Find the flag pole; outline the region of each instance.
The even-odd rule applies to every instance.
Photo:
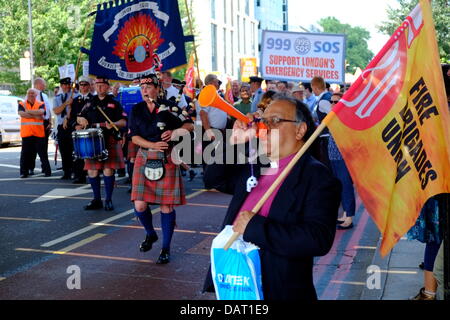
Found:
[[[278,187],[301,157],[316,139],[326,127],[331,120],[336,114],[331,110],[330,113],[324,118],[322,122],[317,128],[311,136],[305,143],[291,160],[286,167],[277,178],[263,196],[254,207],[251,211],[256,214],[261,208],[277,187]],[[233,234],[224,246],[224,250],[228,250],[234,241],[238,238],[240,234],[238,232],[234,232]]]
[[[186,11],[189,25],[191,35],[193,36],[193,44],[195,63],[197,71],[197,76],[200,80],[200,75],[199,62],[196,47],[192,21],[188,4],[188,2],[189,1],[185,0]]]

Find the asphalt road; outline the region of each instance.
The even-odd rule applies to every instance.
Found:
[[[89,185],[74,185],[70,181],[60,180],[62,173],[57,171],[54,162],[54,146],[49,145],[49,156],[53,171],[53,177],[43,177],[37,168],[35,177],[19,179],[20,147],[0,148],[0,299],[214,299],[214,295],[201,293],[204,276],[209,265],[209,253],[211,241],[218,232],[231,196],[204,190],[200,172],[192,182],[185,181],[188,205],[177,208],[177,227],[172,243],[172,262],[162,267],[155,264],[160,248],[160,241],[147,253],[139,253],[138,246],[144,236],[144,230],[133,217],[125,178],[117,178],[118,184],[113,196],[114,212],[98,211],[83,211],[83,205],[90,201],[92,194]],[[380,235],[358,198],[355,228],[347,231],[337,231],[334,246],[328,255],[316,259],[314,270],[315,285],[320,299],[359,299],[367,278],[366,270],[371,262]],[[69,290],[66,285],[69,274],[66,269],[71,266],[79,266],[82,273],[82,290]],[[155,227],[160,235],[158,207],[152,207]],[[41,164],[37,161],[36,168]]]

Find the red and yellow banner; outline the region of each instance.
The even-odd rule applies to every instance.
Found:
[[[386,255],[403,235],[413,226],[426,200],[436,194],[450,192],[450,162],[449,158],[450,140],[450,120],[431,10],[429,1],[421,0],[379,53],[367,67],[358,79],[332,111],[325,120],[337,143],[363,202],[366,208],[382,234],[381,255]]]
[[[232,89],[232,79],[230,78],[228,78],[227,85],[226,84],[225,100],[229,103],[233,105],[234,103],[234,99]]]
[[[195,78],[196,72],[195,74],[194,60],[194,56],[195,55],[191,54],[187,68],[184,80],[185,80],[186,84],[184,88],[184,93],[192,99],[196,98],[195,97]]]

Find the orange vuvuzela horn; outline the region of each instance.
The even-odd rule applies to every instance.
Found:
[[[203,88],[200,94],[198,99],[199,103],[202,107],[206,107],[211,106],[219,109],[225,112],[231,116],[248,124],[251,120],[245,115],[223,99],[218,95],[216,87],[212,85],[208,85]],[[267,129],[265,125],[261,122],[257,122],[258,129]]]
[[[216,87],[212,85],[207,85],[201,91],[198,99],[199,103],[202,107],[206,107],[211,106],[217,108],[238,119],[244,122],[249,123],[250,119],[223,99],[218,95]]]

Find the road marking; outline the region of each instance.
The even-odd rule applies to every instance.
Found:
[[[17,248],[14,250],[24,252],[33,252],[49,254],[64,255],[81,257],[92,258],[103,259],[114,260],[123,261],[134,262],[149,263],[153,263],[153,261],[151,260],[146,260],[130,258],[123,257],[109,256],[99,255],[70,252],[63,253],[56,251],[27,248]]]
[[[109,218],[96,223],[95,225],[91,225],[78,230],[69,234],[48,242],[41,244],[41,247],[50,247],[56,244],[77,236],[92,230],[110,222],[117,220],[130,214],[135,212],[133,208],[129,210],[125,211]],[[204,192],[205,191],[198,191],[186,196],[187,199],[194,197]],[[159,207],[152,210],[150,213],[155,214],[160,211]]]
[[[228,208],[228,206],[224,205],[205,204],[201,203],[187,203],[186,205],[190,206],[194,206],[211,207],[224,208]]]
[[[356,285],[360,285],[365,286],[366,284],[365,282],[361,282],[345,281],[333,280],[330,282],[335,283],[341,284]]]
[[[18,181],[22,181],[39,180],[54,180],[59,179],[62,177],[60,176],[52,176],[48,177],[40,176],[41,177],[37,177],[19,178],[4,178],[0,179],[0,182],[5,182]]]
[[[133,210],[128,210],[126,211],[121,213],[104,220],[103,220],[97,223],[100,225],[94,225],[88,226],[66,235],[51,241],[41,244],[41,247],[50,247],[54,245],[75,237],[92,230],[102,225],[116,220],[126,216],[135,211]]]
[[[46,222],[51,222],[52,220],[47,219],[43,219],[27,218],[9,217],[0,217],[0,220],[10,220],[25,221],[29,221]]]
[[[50,185],[54,186],[55,184],[56,183],[40,182],[25,182],[25,184],[36,185]],[[77,184],[69,183],[57,183],[58,186],[74,186]],[[129,186],[122,185],[118,185],[114,187],[121,188],[129,188]],[[87,185],[86,183],[85,185]]]
[[[92,200],[92,197],[69,197],[65,196],[49,195],[45,196],[33,195],[13,194],[0,194],[0,196],[7,197],[16,197],[35,198],[43,197],[47,198],[51,198],[52,200],[57,199],[67,198],[68,199],[75,199],[88,200]]]
[[[63,254],[71,251],[87,244],[103,237],[107,235],[105,234],[99,233],[95,235],[87,238],[69,246],[62,249],[58,250],[58,252]]]
[[[138,230],[144,229],[144,227],[139,225],[122,225],[114,224],[94,223],[90,223],[93,225],[122,228],[131,229],[140,229]],[[200,231],[190,230],[186,230],[174,228],[174,232],[187,233],[195,234],[212,235],[216,236],[219,233],[213,232]],[[160,231],[163,229],[159,228],[153,228],[156,230]]]
[[[31,202],[31,203],[35,203],[53,200],[57,199],[70,198],[68,199],[73,198],[80,195],[90,193],[92,192],[90,186],[91,185],[85,185],[74,189],[72,188],[55,188],[45,194],[38,197],[32,201]]]

